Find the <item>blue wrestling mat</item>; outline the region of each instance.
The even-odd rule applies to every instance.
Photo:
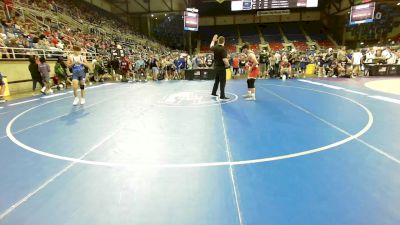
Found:
[[[73,94],[66,92],[44,97],[35,97],[9,102],[0,106],[0,225],[225,225],[400,225],[400,96],[374,91],[352,81],[316,80],[257,80],[257,101],[246,101],[240,96],[246,93],[246,81],[228,81],[227,86],[229,101],[219,102],[209,97],[213,81],[174,81],[154,83],[107,84],[88,88],[85,106],[72,107]]]

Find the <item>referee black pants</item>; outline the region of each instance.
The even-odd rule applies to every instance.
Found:
[[[216,76],[215,77],[215,81],[212,92],[212,95],[216,95],[218,89],[218,85],[220,85],[220,98],[225,98],[225,94],[226,76],[226,72],[225,68],[217,68],[219,69],[215,69]]]

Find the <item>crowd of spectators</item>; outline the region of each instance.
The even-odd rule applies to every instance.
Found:
[[[284,74],[286,78],[310,76],[327,77],[354,77],[362,75],[368,75],[368,70],[364,67],[374,65],[389,65],[400,64],[400,46],[391,45],[393,46],[370,47],[360,48],[353,50],[349,50],[344,47],[335,49],[331,48],[318,50],[314,49],[310,49],[305,52],[299,52],[292,49],[283,49],[276,51],[272,51],[264,50],[260,51],[256,50],[255,53],[260,65],[261,73],[260,78],[281,78]],[[230,53],[228,56],[233,71],[233,75],[246,75],[247,62],[241,53]],[[212,68],[212,54],[204,53],[193,57],[192,68]]]
[[[182,16],[180,15],[170,15],[166,17],[165,17],[163,21],[155,27],[154,31],[154,35],[157,39],[162,41],[165,44],[167,44],[175,49],[183,49],[184,47],[184,41],[185,43],[184,36],[185,34],[183,28],[184,25]]]
[[[387,65],[396,64],[400,65],[400,49],[392,47],[375,47],[352,50],[347,50],[345,46],[340,48],[332,49],[310,50],[306,52],[298,52],[291,50],[270,51],[264,50],[256,53],[261,72],[259,78],[291,78],[308,76],[329,77],[354,77],[368,75],[366,66],[371,65]],[[186,54],[178,52],[174,54],[168,54],[163,57],[157,57],[158,54],[150,54],[143,57],[135,57],[128,60],[132,66],[130,70],[134,74],[143,70],[144,74],[154,80],[184,79],[184,70],[199,69],[213,69],[214,60],[212,54],[208,53],[190,56]],[[230,53],[228,56],[233,74],[235,80],[241,76],[246,77],[248,66],[247,58],[241,53]],[[134,80],[134,75],[131,79]]]
[[[112,16],[105,16],[92,6],[81,1],[53,0],[20,0],[12,6],[0,8],[0,58],[31,58],[30,69],[33,81],[38,80],[35,67],[39,67],[44,57],[53,57],[58,59],[55,69],[56,75],[53,81],[56,88],[68,86],[70,73],[64,63],[65,57],[74,46],[80,47],[84,56],[88,59],[92,54],[97,56],[91,58],[93,68],[86,68],[89,75],[88,82],[102,81],[108,79],[126,81],[184,79],[184,70],[190,69],[213,68],[213,54],[199,54],[190,56],[181,51],[174,51],[158,43],[145,38],[130,30],[128,26]],[[350,50],[344,48],[336,49],[317,50],[313,49],[306,52],[299,52],[288,49],[273,51],[264,50],[256,53],[260,64],[261,72],[260,78],[267,78],[298,77],[307,74],[322,77],[338,77],[343,76],[352,77],[361,75],[366,64],[400,64],[400,50],[392,47],[378,47]],[[36,23],[32,17],[23,16],[20,9],[28,4],[32,9],[45,10],[50,13],[67,15],[83,26],[77,27],[71,24],[57,22],[46,24]],[[241,53],[231,53],[229,56],[233,71],[234,79],[238,75],[246,75],[247,62]],[[159,26],[159,33],[172,33],[168,37],[172,40],[177,32],[167,26]],[[40,50],[46,50],[46,54],[41,54]],[[13,47],[12,51],[4,47]]]
[[[86,69],[89,76],[88,82],[101,81],[105,79],[124,80],[131,75],[140,74],[146,81],[149,75],[151,79],[158,80],[163,73],[159,71],[168,71],[164,78],[168,79],[168,74],[173,80],[182,78],[181,70],[184,67],[177,62],[183,52],[175,52],[161,44],[138,34],[129,28],[129,26],[111,14],[103,11],[83,1],[71,0],[8,0],[0,9],[0,58],[29,58],[30,62],[29,69],[31,73],[33,82],[33,91],[38,83],[45,85],[38,69],[45,62],[45,58],[53,58],[58,61],[54,69],[56,74],[52,74],[54,88],[67,87],[70,83],[70,71],[65,65],[66,57],[74,47],[82,48],[82,55],[92,62],[92,67]],[[69,18],[72,22],[59,20],[60,16]],[[125,61],[129,61],[127,67]]]
[[[6,7],[0,8],[0,58],[25,58],[32,54],[43,54],[42,48],[56,57],[71,50],[73,46],[78,46],[82,48],[84,52],[98,53],[104,55],[108,54],[110,49],[117,46],[117,42],[125,46],[129,46],[133,49],[141,45],[164,48],[161,44],[149,40],[138,34],[129,28],[129,26],[111,14],[103,11],[89,4],[82,1],[70,0],[14,0],[12,7]],[[35,19],[24,14],[24,8],[28,7],[32,10],[36,10],[41,15],[44,10],[46,17],[44,19],[45,23],[38,23]],[[78,26],[55,20],[50,15],[67,15],[79,24]],[[25,50],[6,50],[4,47],[37,49],[33,53]]]
[[[294,77],[305,76],[306,74],[310,76],[315,75],[319,77],[355,77],[363,75],[368,75],[365,67],[369,65],[389,64],[400,64],[400,50],[395,47],[388,47],[383,47],[360,48],[353,50],[348,50],[344,47],[333,49],[333,48],[303,52],[290,51],[286,50],[268,52],[264,51],[257,55],[258,58],[266,58],[266,60],[262,60],[261,67],[265,69],[265,73],[260,76],[264,77],[268,76],[271,77],[281,77],[284,75],[289,78]]]

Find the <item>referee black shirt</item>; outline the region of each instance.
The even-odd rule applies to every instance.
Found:
[[[225,65],[223,61],[223,58],[227,58],[227,52],[224,48],[224,47],[220,45],[216,45],[211,49],[214,53],[214,69],[225,69]]]

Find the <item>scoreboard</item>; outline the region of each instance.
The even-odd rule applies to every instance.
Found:
[[[318,7],[318,0],[232,0],[231,5],[231,11],[254,10],[275,9],[290,8],[311,7]]]
[[[373,22],[374,18],[375,8],[375,2],[371,2],[373,3],[369,3],[360,5],[353,6],[351,9],[350,19],[350,23],[351,25],[365,23]]]
[[[198,9],[190,8],[189,8],[185,11],[184,16],[184,30],[193,31],[198,31],[199,23],[199,16]]]

